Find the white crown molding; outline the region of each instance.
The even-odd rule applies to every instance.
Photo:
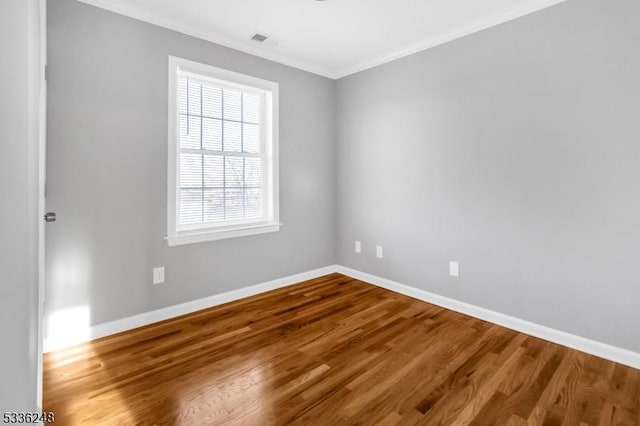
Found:
[[[451,30],[439,33],[408,47],[386,53],[375,58],[359,62],[353,65],[337,69],[328,68],[296,59],[289,56],[264,51],[226,36],[214,30],[192,27],[174,19],[154,13],[136,8],[117,0],[77,0],[84,3],[145,22],[162,27],[259,57],[336,80],[358,72],[366,70],[446,43],[486,29],[558,4],[567,0],[535,0],[521,6],[506,9],[459,26]]]
[[[96,339],[180,316],[248,297],[333,273],[337,271],[337,265],[332,265],[243,288],[163,308],[89,327],[78,334],[79,336],[72,339],[65,335],[51,335],[44,339],[43,351],[46,353],[64,349]]]
[[[575,335],[480,307],[436,294],[387,279],[343,266],[338,266],[337,272],[368,283],[420,300],[492,323],[529,335],[583,352],[635,368],[640,370],[640,353],[635,352]]]
[[[336,79],[336,73],[332,70],[310,63],[302,61],[286,56],[264,51],[258,48],[255,48],[223,35],[216,31],[207,29],[192,27],[177,20],[146,11],[124,4],[120,1],[110,0],[77,0],[83,3],[87,4],[138,20],[223,46],[282,64],[305,71],[332,79]]]
[[[521,17],[558,4],[568,0],[539,0],[521,6],[506,9],[456,27],[448,31],[442,32],[405,48],[387,53],[370,60],[360,62],[354,65],[339,70],[336,74],[336,79],[338,79],[411,55],[449,42]]]

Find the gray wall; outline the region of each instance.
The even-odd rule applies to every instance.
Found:
[[[69,0],[49,3],[49,205],[61,218],[50,230],[48,242],[48,315],[69,308],[88,307],[92,325],[334,263],[339,263],[470,303],[640,352],[637,336],[640,263],[635,257],[640,245],[640,177],[637,114],[640,109],[640,56],[637,52],[640,30],[634,21],[640,14],[640,4],[633,0],[574,0],[336,82]],[[166,55],[175,55],[280,82],[281,96],[281,215],[284,226],[279,233],[170,248],[162,239],[166,231]],[[151,286],[151,268],[167,266],[167,284]],[[461,261],[461,278],[448,277],[448,260]],[[358,255],[352,251],[354,239],[363,240],[365,253]],[[374,259],[374,244],[384,245],[385,259]]]
[[[638,331],[640,324],[640,128],[638,124],[640,109],[640,2],[633,0],[574,0],[415,55],[340,80],[338,84],[339,232],[339,263],[446,296],[635,351],[640,351]],[[448,277],[448,260],[461,262],[461,278]],[[374,254],[374,244],[383,244],[386,258],[378,261]],[[353,253],[353,240],[362,239],[365,251],[360,255]]]
[[[37,353],[38,227],[38,168],[37,97],[38,67],[37,59],[38,25],[37,2],[32,0],[1,0],[0,5],[0,54],[2,61],[0,68],[0,171],[0,269],[2,276],[0,283],[0,413],[7,411],[35,411],[38,406],[36,391]]]
[[[47,316],[71,308],[88,307],[92,325],[321,267],[335,263],[335,167],[334,114],[335,82],[321,77],[89,6],[72,0],[57,0],[48,2],[49,96],[48,208],[58,213],[58,222],[49,229],[47,248]],[[280,86],[280,189],[281,232],[170,248],[162,238],[166,235],[167,127],[167,55],[178,56],[278,82]],[[167,282],[162,285],[152,286],[152,267],[165,265]]]

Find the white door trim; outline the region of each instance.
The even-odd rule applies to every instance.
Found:
[[[38,275],[37,320],[37,347],[36,394],[38,409],[42,413],[43,405],[43,361],[44,327],[45,279],[45,223],[43,219],[46,209],[45,189],[46,181],[46,125],[47,103],[46,76],[47,48],[47,25],[46,0],[38,0],[37,6],[38,20],[39,18],[38,63],[39,80],[38,91],[38,198]]]

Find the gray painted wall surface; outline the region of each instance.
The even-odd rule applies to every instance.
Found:
[[[37,2],[30,0],[1,0],[0,5],[0,54],[2,61],[0,68],[0,170],[0,269],[2,276],[0,283],[0,414],[9,411],[34,411],[38,406],[36,401],[37,307],[38,274],[37,225],[38,202],[37,131],[31,121],[37,113],[37,96],[27,91],[33,88],[32,66],[39,67],[32,60],[34,33],[37,41],[38,20],[35,6]]]
[[[334,111],[335,85],[334,81],[141,22],[71,0],[49,1],[48,21],[49,53],[48,205],[60,218],[48,233],[47,292],[47,316],[70,308],[89,307],[90,325],[97,324],[290,275],[335,263],[335,170]],[[280,86],[280,209],[283,226],[277,233],[169,248],[163,238],[166,234],[167,128],[167,55],[173,55],[278,82]],[[165,265],[167,283],[152,287],[152,267]]]
[[[640,2],[633,0],[574,0],[409,57],[340,80],[337,87],[339,176],[338,263],[446,296],[635,351],[640,351],[640,280],[640,78]],[[461,278],[448,277],[448,260],[461,262]],[[353,240],[362,239],[364,252],[360,255],[353,253]],[[376,260],[374,244],[383,244],[386,258]]]
[[[632,0],[573,0],[511,22],[335,82],[69,0],[49,3],[49,205],[61,218],[48,232],[48,313],[86,305],[93,325],[334,263],[340,263],[433,292],[614,345],[640,351],[637,335],[640,263],[636,258],[640,242],[640,177],[637,114],[640,109],[640,55],[636,52],[640,31],[634,21],[640,14],[640,4]],[[272,80],[281,84],[281,216],[284,226],[280,233],[170,248],[162,239],[166,231],[166,56],[171,54]],[[151,286],[151,268],[167,266],[167,284]],[[461,278],[448,278],[447,261],[461,261]],[[375,260],[374,244],[384,244],[385,259]],[[355,238],[364,242],[364,254],[352,253]]]

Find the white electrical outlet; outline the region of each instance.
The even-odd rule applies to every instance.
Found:
[[[459,277],[459,263],[455,261],[450,261],[449,264],[449,272],[450,276],[455,277]]]
[[[376,257],[382,259],[383,257],[383,247],[379,245],[377,245],[376,248]]]
[[[163,267],[155,267],[157,268],[153,268],[153,283],[154,285],[164,283],[165,281],[165,268]]]
[[[355,241],[355,252],[357,253],[361,253],[362,249],[361,242],[359,241]]]

